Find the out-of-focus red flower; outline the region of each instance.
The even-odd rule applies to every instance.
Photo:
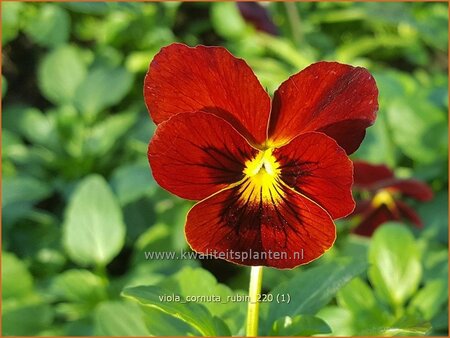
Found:
[[[376,117],[378,91],[374,79],[365,69],[332,62],[319,62],[292,76],[275,92],[273,103],[245,61],[233,57],[225,48],[199,46],[192,48],[176,43],[162,49],[151,62],[144,84],[144,97],[152,119],[158,126],[149,146],[148,155],[154,178],[165,189],[182,198],[200,201],[188,213],[185,229],[187,240],[193,250],[245,265],[263,265],[281,268],[291,268],[317,258],[334,244],[336,233],[333,219],[344,217],[353,211],[354,203],[351,193],[353,178],[352,164],[347,155],[357,149],[365,134],[365,129],[373,123]]]
[[[278,35],[278,29],[273,22],[266,8],[260,4],[256,2],[237,2],[237,6],[243,18],[248,22],[254,26],[257,30],[265,32],[272,35]]]
[[[400,199],[403,197],[409,197],[418,201],[427,201],[433,198],[433,191],[424,183],[415,179],[401,179],[395,178],[394,174],[389,168],[384,165],[374,165],[360,161],[354,161],[354,189],[367,193],[370,198],[358,202],[352,216],[361,216],[360,222],[354,230],[355,233],[363,236],[371,236],[378,226],[388,221],[400,221],[405,219],[418,227],[424,226],[421,219],[413,209]]]

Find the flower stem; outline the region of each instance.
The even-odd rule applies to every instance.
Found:
[[[247,316],[246,335],[248,337],[254,337],[258,335],[259,304],[261,290],[262,280],[262,276],[263,266],[252,266],[251,271],[249,289],[249,296],[250,300],[248,306]]]

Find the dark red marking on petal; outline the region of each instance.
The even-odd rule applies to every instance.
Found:
[[[355,206],[351,191],[353,180],[353,170],[352,163],[342,148],[331,138],[322,133],[310,132],[298,136],[287,145],[275,150],[273,153],[280,165],[282,180],[288,185],[300,193],[313,200],[329,212],[334,219],[346,216],[352,212]]]
[[[255,156],[257,150],[251,147],[239,133],[226,121],[212,114],[201,112],[179,114],[164,122],[159,125],[149,145],[148,156],[154,178],[163,188],[180,197],[193,200],[203,199],[220,190],[242,179],[245,162]]]
[[[354,171],[354,183],[355,187],[360,188],[364,188],[372,190],[376,188],[376,184],[383,180],[392,179],[394,175],[393,171],[386,166],[382,164],[380,165],[376,165],[361,161],[353,161]]]
[[[326,133],[333,138],[350,154],[358,148],[365,134],[365,129],[374,123],[378,106],[378,90],[374,79],[366,69],[333,62],[318,62],[297,73],[284,82],[275,93],[269,127],[269,139],[278,145],[287,143],[298,135],[310,131],[318,131]]]
[[[323,208],[284,185],[278,183],[273,191],[271,189],[272,201],[264,201],[261,194],[259,199],[242,197],[254,195],[259,193],[243,194],[244,189],[240,186],[224,190],[196,204],[188,214],[185,230],[188,242],[193,250],[203,253],[220,253],[229,256],[223,257],[218,254],[215,257],[224,258],[237,264],[250,265],[262,265],[280,268],[290,268],[307,263],[321,256],[334,242],[336,235],[335,225],[329,215]],[[270,256],[270,252],[286,256],[276,260],[274,255]],[[231,256],[230,252],[239,253],[241,257]],[[250,255],[245,259],[241,259],[244,254]],[[241,185],[247,184],[245,179]],[[254,253],[260,255],[255,258]]]
[[[198,111],[204,111],[212,113],[225,119],[253,144],[261,145],[266,141],[267,126],[270,110],[270,99],[249,66],[241,59],[235,58],[224,47],[212,47],[198,46],[194,48],[178,43],[174,43],[164,48],[156,55],[151,63],[144,82],[144,95],[146,104],[154,122],[158,124],[179,113]]]
[[[414,209],[413,209],[405,203],[403,201],[397,200],[396,202],[396,206],[403,218],[407,219],[409,222],[418,227],[421,228],[423,227],[423,223],[421,219]]]
[[[385,180],[379,183],[375,186],[378,188],[392,188],[400,192],[402,195],[410,197],[419,201],[430,201],[433,197],[433,192],[431,188],[426,184],[422,182],[415,179],[394,179]]]

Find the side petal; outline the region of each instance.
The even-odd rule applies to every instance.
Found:
[[[403,217],[416,226],[420,228],[424,227],[423,226],[423,223],[419,216],[415,211],[415,210],[410,207],[405,203],[403,201],[397,200],[396,202],[396,206],[402,216]]]
[[[283,269],[305,264],[321,256],[334,242],[336,235],[335,225],[327,212],[314,202],[302,196],[286,186],[280,185],[272,191],[270,199],[265,199],[258,190],[245,193],[245,181],[240,185],[220,192],[196,204],[189,212],[185,229],[186,237],[189,244],[194,251],[212,255],[241,265],[264,265]]]
[[[318,62],[306,68],[283,83],[275,93],[269,127],[269,139],[276,145],[285,144],[298,135],[310,131],[316,131],[323,132],[333,138],[350,154],[358,148],[365,135],[365,129],[374,123],[378,106],[378,90],[374,79],[366,69],[333,62]]]
[[[372,189],[377,188],[374,186],[384,180],[392,179],[394,177],[394,173],[386,166],[382,164],[378,165],[371,164],[363,161],[353,161],[354,169],[354,184],[356,188]]]
[[[356,206],[354,210],[350,216],[355,216],[361,214],[366,214],[370,212],[371,212],[372,208],[371,200],[361,200],[363,201],[358,201],[356,202]]]
[[[415,179],[392,179],[379,182],[376,188],[392,188],[404,195],[410,197],[419,201],[430,201],[433,197],[433,192],[431,188],[426,184],[422,182]]]
[[[200,200],[242,179],[243,175],[244,163],[256,154],[257,150],[251,147],[239,133],[226,121],[212,114],[201,112],[179,114],[164,122],[159,125],[149,145],[148,156],[153,175],[158,184],[170,192],[185,199]]]
[[[333,219],[343,217],[351,213],[355,207],[355,203],[353,199],[351,189],[353,181],[353,170],[352,163],[342,148],[332,139],[324,134],[320,133],[310,132],[297,137],[287,145],[275,150],[273,154],[277,159],[280,164],[281,174],[282,180],[289,186],[293,188],[298,192],[313,200],[329,212]]]
[[[397,221],[401,219],[389,210],[387,206],[383,204],[377,208],[373,208],[366,213],[362,214],[362,218],[360,223],[354,230],[353,228],[353,233],[363,236],[370,237],[377,228],[384,223],[390,221]]]
[[[194,48],[178,43],[174,43],[164,48],[154,57],[144,81],[144,96],[147,107],[154,122],[158,124],[179,113],[197,111],[201,110],[215,114],[225,119],[252,143],[260,145],[266,141],[267,126],[270,110],[270,98],[263,88],[250,68],[243,60],[235,58],[224,47],[212,47],[198,46]]]

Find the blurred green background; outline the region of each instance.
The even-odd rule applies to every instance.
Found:
[[[322,258],[307,266],[288,271],[265,269],[263,290],[275,294],[290,293],[290,304],[263,303],[260,335],[283,334],[379,335],[418,334],[448,335],[448,293],[448,4],[440,3],[263,3],[268,18],[261,17],[255,7],[240,8],[234,3],[34,3],[2,2],[2,240],[3,335],[128,335],[243,334],[246,304],[238,302],[183,305],[183,310],[162,308],[157,304],[150,308],[119,296],[125,286],[153,285],[184,296],[210,294],[233,295],[247,288],[249,269],[221,261],[169,260],[145,260],[144,251],[187,250],[183,229],[185,216],[192,203],[174,197],[157,186],[149,170],[146,152],[154,127],[143,102],[143,78],[151,60],[161,47],[174,42],[224,46],[237,56],[246,59],[270,94],[292,74],[319,60],[332,60],[366,67],[373,73],[380,91],[379,117],[354,157],[391,166],[399,177],[415,177],[429,183],[436,195],[431,202],[414,205],[426,224],[422,231],[400,224],[384,225],[372,239],[350,235],[351,221],[338,221],[339,238],[334,248]],[[201,326],[219,318],[222,326],[214,324],[209,331]],[[249,19],[253,15],[259,20],[257,25]],[[182,310],[181,320],[172,316]],[[269,33],[254,28],[268,27]]]

